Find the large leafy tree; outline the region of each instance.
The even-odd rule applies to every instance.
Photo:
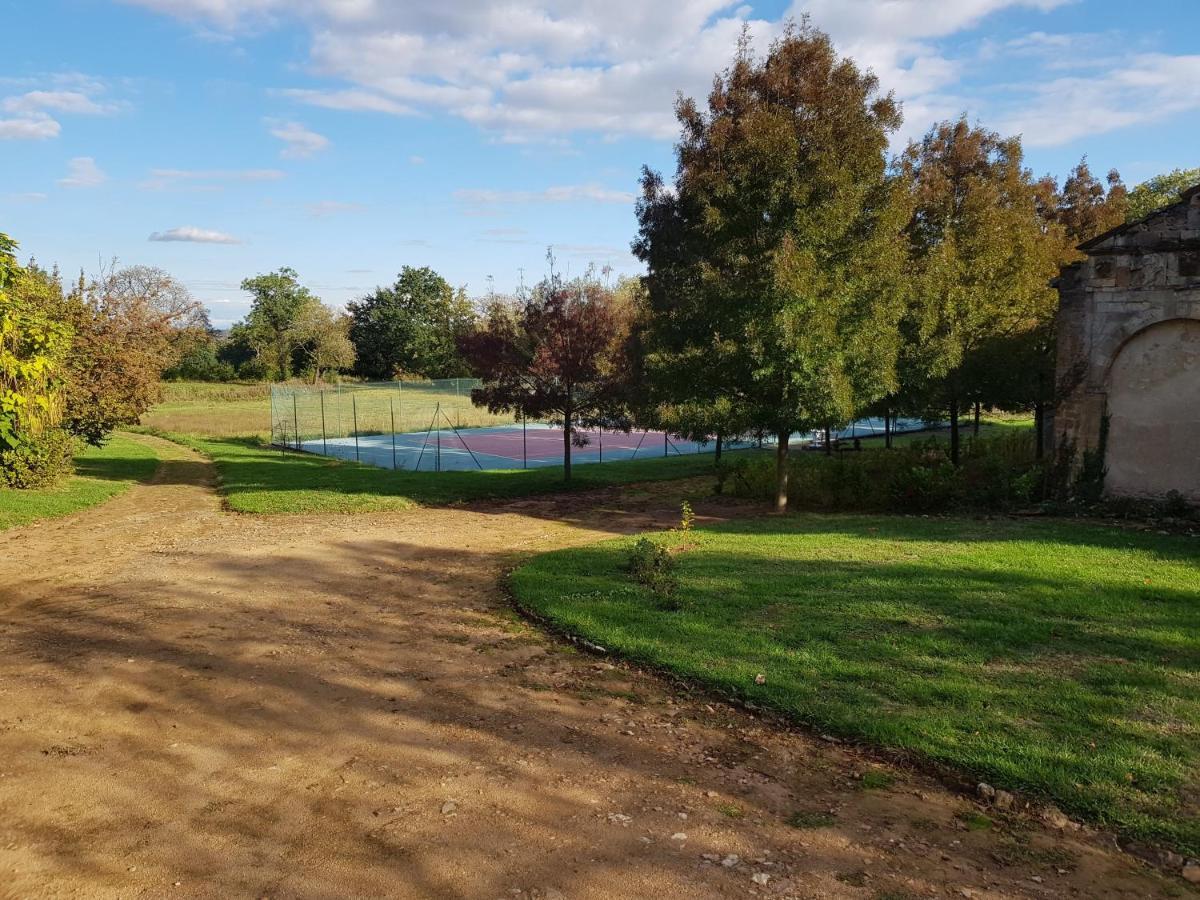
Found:
[[[1130,191],[1127,210],[1128,221],[1135,221],[1145,217],[1156,210],[1179,200],[1184,190],[1200,184],[1200,167],[1189,169],[1177,169],[1154,177],[1136,186]]]
[[[300,284],[297,271],[284,267],[275,272],[260,275],[243,280],[241,287],[252,295],[251,309],[246,319],[246,337],[273,377],[285,380],[293,374],[293,356],[299,348],[295,323],[301,310],[319,301],[307,288]]]
[[[462,289],[455,290],[443,277],[428,267],[416,268],[405,266],[392,286],[380,287],[368,295],[347,305],[351,321],[349,335],[356,352],[356,372],[368,378],[384,379],[404,375],[432,378],[458,377],[466,374],[466,366],[458,351],[457,338],[470,330],[476,318],[472,306]]]
[[[291,330],[291,335],[303,358],[306,368],[310,369],[314,385],[320,380],[322,373],[329,370],[348,369],[353,365],[355,358],[354,348],[348,337],[349,321],[347,316],[338,314],[320,302],[312,302],[302,306],[295,316]]]
[[[72,335],[69,325],[30,298],[31,274],[15,260],[16,242],[0,232],[0,486],[36,487],[62,474],[70,464],[71,442],[59,427],[64,411],[65,370]]]
[[[1057,271],[1061,241],[1047,238],[1038,198],[1044,197],[1024,165],[1020,142],[971,125],[964,119],[936,124],[921,141],[909,145],[902,162],[913,189],[914,211],[908,228],[914,290],[908,330],[914,342],[911,353],[927,407],[948,410],[951,423],[951,457],[957,464],[960,453],[959,416],[966,403],[984,397],[987,368],[977,365],[981,351],[989,343],[1031,331],[1047,317],[1056,299],[1049,283]]]
[[[763,59],[755,59],[744,41],[731,67],[716,78],[705,110],[691,100],[680,100],[675,111],[682,127],[676,176],[669,190],[654,172],[644,175],[637,254],[646,262],[650,325],[645,337],[649,370],[665,393],[663,403],[728,410],[728,429],[752,427],[778,436],[776,509],[786,508],[789,442],[791,433],[846,422],[867,405],[893,389],[902,299],[898,286],[904,262],[903,226],[908,217],[908,197],[902,180],[889,173],[888,141],[902,120],[893,96],[881,93],[877,79],[835,53],[828,36],[805,23],[788,29]]]
[[[629,320],[625,312],[628,308],[614,299],[613,292],[589,278],[565,284],[552,277],[514,308],[495,303],[475,329],[460,337],[458,343],[461,353],[484,383],[472,392],[472,401],[492,412],[516,412],[525,417],[552,417],[562,425],[564,448],[564,479],[570,481],[572,441],[579,439],[575,429],[604,424],[626,423],[622,414],[627,405]]]

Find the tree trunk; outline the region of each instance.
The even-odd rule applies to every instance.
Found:
[[[884,417],[885,433],[885,449],[892,449],[892,419],[890,411],[886,412]]]
[[[722,447],[723,441],[722,436],[719,432],[716,436],[715,449],[715,462],[719,463],[722,455]]]
[[[959,402],[956,396],[950,400],[949,408],[951,433],[950,435],[951,453],[951,461],[953,465],[958,466],[960,461],[959,409]]]
[[[973,437],[978,438],[980,431],[981,403],[977,400],[974,405]]]
[[[778,439],[776,455],[777,475],[775,506],[775,513],[786,513],[788,503],[789,459],[789,447],[790,431],[781,431],[778,435]]]
[[[564,413],[564,481],[570,482],[571,476],[571,467],[572,463],[571,456],[571,440],[572,418],[572,413],[568,411]]]
[[[824,432],[825,455],[830,456],[832,455],[832,451],[831,432],[830,428],[826,425]]]
[[[1035,416],[1035,458],[1040,461],[1044,456],[1045,404],[1039,399],[1035,404],[1034,408]]]

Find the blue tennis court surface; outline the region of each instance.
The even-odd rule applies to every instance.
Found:
[[[421,471],[505,470],[562,466],[564,452],[563,429],[534,423],[457,429],[447,428],[416,432],[361,434],[349,437],[302,439],[296,448],[307,452],[387,468]],[[596,430],[576,431],[571,450],[573,465],[713,453],[715,441],[701,443],[656,431],[613,432]],[[883,434],[883,420],[863,420],[837,433],[836,437],[841,440]],[[919,420],[901,420],[892,426],[895,432],[918,430],[927,426]],[[726,442],[724,446],[732,450],[756,445],[750,441]],[[794,435],[797,445],[821,439],[819,435]]]

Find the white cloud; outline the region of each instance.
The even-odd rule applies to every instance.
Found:
[[[47,194],[40,192],[25,192],[7,195],[6,199],[15,203],[38,203],[46,201],[48,198]]]
[[[270,135],[284,142],[285,146],[280,155],[288,159],[299,159],[308,158],[330,146],[330,142],[328,138],[309,129],[299,122],[268,119],[266,122]]]
[[[27,114],[50,110],[59,113],[89,115],[107,115],[117,111],[120,106],[112,103],[101,103],[82,91],[44,90],[35,90],[18,95],[7,97],[0,105],[5,112]]]
[[[57,182],[61,186],[71,188],[89,188],[99,186],[108,180],[108,176],[98,166],[92,157],[75,157],[68,162],[68,174]]]
[[[0,119],[0,140],[43,140],[57,137],[61,131],[61,125],[56,120],[44,115],[7,119]]]
[[[219,231],[202,229],[191,226],[184,226],[161,232],[153,232],[147,239],[152,242],[183,242],[232,245],[241,243],[240,240],[230,235]]]
[[[217,170],[192,170],[159,168],[150,170],[150,176],[140,183],[139,187],[145,190],[163,190],[183,185],[192,190],[221,190],[224,184],[230,182],[262,182],[279,180],[286,176],[285,172],[275,169]]]
[[[1172,56],[1161,54],[1135,54],[1107,72],[1066,75],[1029,86],[1015,109],[1008,110],[999,127],[1005,132],[1022,134],[1028,146],[1058,146],[1082,137],[1134,126],[1151,124],[1176,115],[1200,110],[1200,55]]]
[[[461,189],[454,192],[455,199],[474,205],[488,206],[504,204],[559,203],[586,201],[605,203],[634,203],[635,195],[631,192],[615,190],[592,184],[557,186],[535,191],[523,190]]]
[[[341,110],[406,115],[445,112],[480,126],[506,142],[559,141],[577,132],[673,139],[679,132],[671,110],[676,91],[704,98],[714,73],[728,65],[744,25],[761,52],[789,19],[809,15],[816,26],[830,33],[840,50],[874,72],[904,103],[906,122],[900,140],[923,133],[933,121],[963,112],[993,127],[1024,130],[1033,144],[1063,142],[1087,133],[1150,122],[1196,108],[1191,98],[1197,83],[1190,56],[1152,55],[1125,42],[1097,53],[1094,35],[1065,35],[1033,30],[1025,40],[990,42],[971,32],[997,13],[1018,10],[1034,16],[1079,0],[793,0],[780,18],[765,18],[737,0],[676,0],[670,3],[618,0],[455,0],[124,0],[131,3],[230,33],[298,23],[310,34],[308,70],[324,84],[276,92],[298,102]],[[1008,67],[1011,83],[978,87],[978,65]],[[1091,83],[1079,75],[1086,67]]]
[[[325,200],[306,205],[309,213],[316,218],[322,218],[342,213],[357,213],[365,211],[366,207],[362,204],[351,202]]]

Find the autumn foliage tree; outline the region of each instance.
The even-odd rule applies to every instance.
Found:
[[[473,402],[494,412],[515,412],[527,418],[553,418],[563,427],[564,480],[571,479],[571,451],[578,429],[616,422],[621,416],[627,396],[629,322],[623,305],[617,303],[612,292],[591,278],[565,283],[552,276],[515,307],[495,303],[473,330],[459,337],[458,348],[484,385],[471,393]]]
[[[990,367],[977,365],[986,345],[1032,331],[1051,313],[1057,300],[1050,283],[1057,271],[1061,240],[1046,237],[1045,220],[1039,214],[1039,191],[1024,164],[1020,142],[971,125],[964,118],[935,125],[921,141],[909,145],[901,163],[912,187],[914,210],[906,232],[910,243],[912,290],[907,332],[912,338],[910,353],[927,408],[947,410],[951,425],[951,459],[957,464],[960,454],[959,416],[966,403],[980,398]]]
[[[903,310],[900,276],[905,260],[902,231],[909,214],[904,181],[889,174],[888,140],[902,120],[892,95],[881,93],[877,79],[836,53],[828,36],[805,23],[788,29],[763,59],[755,59],[744,41],[732,66],[716,79],[705,110],[691,100],[680,100],[675,111],[682,127],[674,182],[668,189],[657,174],[645,173],[636,253],[648,264],[646,285],[651,322],[645,336],[650,367],[668,373],[666,383],[676,405],[727,404],[734,428],[746,423],[777,436],[776,508],[786,508],[790,434],[848,422],[866,405],[894,389],[898,321]]]

